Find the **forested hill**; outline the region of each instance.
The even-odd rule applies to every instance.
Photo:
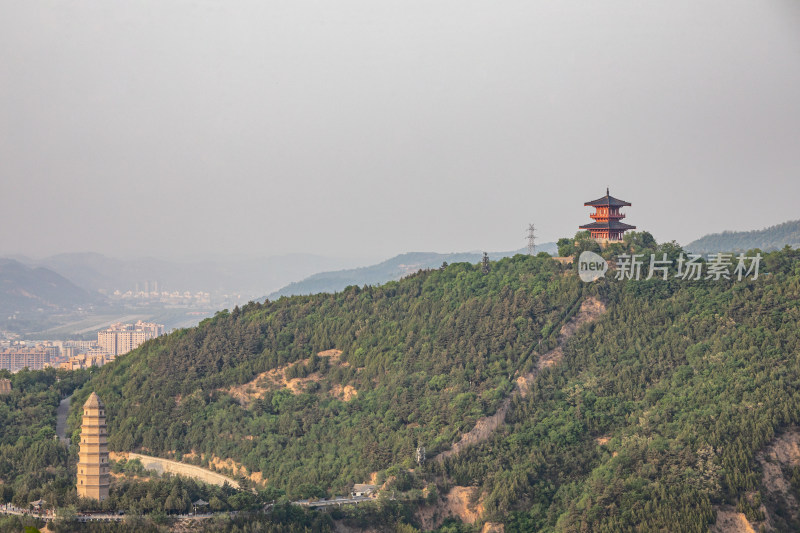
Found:
[[[680,278],[618,281],[611,277],[586,285],[551,259],[518,255],[493,263],[488,274],[478,265],[458,263],[376,287],[350,287],[340,293],[286,298],[220,313],[195,327],[152,341],[98,372],[73,400],[76,407],[95,389],[107,406],[111,450],[142,450],[187,461],[232,459],[264,477],[267,484],[293,498],[344,494],[354,482],[391,480],[393,489],[412,498],[425,486],[425,506],[433,505],[453,487],[473,487],[479,518],[505,522],[507,531],[627,531],[631,530],[706,531],[720,506],[731,505],[758,521],[760,501],[769,502],[755,455],[780,431],[800,421],[800,252],[787,250],[766,254],[758,279],[686,281]],[[441,462],[430,461],[410,474],[417,444],[425,445],[429,458],[447,449],[482,418],[494,413],[512,395],[501,425],[484,440]],[[562,327],[590,297],[603,302],[606,312],[581,327],[559,347],[564,355],[549,366],[538,362],[555,347]],[[540,367],[524,397],[513,393],[516,377]],[[789,512],[773,516],[773,522],[795,527]],[[637,253],[661,252],[658,246]]]
[[[793,248],[800,247],[800,220],[787,222],[759,230],[734,232],[728,231],[704,236],[686,245],[686,249],[692,252],[702,254],[733,251],[740,252],[752,249],[771,250],[776,250],[788,245]]]

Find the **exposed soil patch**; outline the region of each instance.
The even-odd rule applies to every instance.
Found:
[[[797,522],[800,517],[800,504],[794,494],[790,480],[785,472],[790,468],[800,465],[800,432],[796,427],[774,439],[770,445],[756,455],[756,459],[762,469],[762,484],[767,492],[766,497],[767,506],[762,505],[761,509],[766,518],[765,529],[770,530],[774,527],[781,528],[782,519],[778,516],[771,517],[769,511],[777,506],[785,508],[791,518]],[[753,524],[757,530],[760,524]]]
[[[321,381],[322,376],[318,371],[301,378],[287,378],[287,370],[296,365],[305,365],[311,359],[307,358],[259,374],[249,382],[221,390],[232,396],[241,406],[246,407],[253,401],[264,397],[267,391],[276,389],[285,388],[296,394],[303,393],[308,383]],[[338,385],[332,388],[331,393],[336,398],[348,401],[357,395],[357,390],[350,385],[344,386]],[[335,349],[318,352],[317,356],[329,358],[329,365],[349,366],[348,362],[341,361],[340,357],[343,351]]]
[[[340,357],[343,352],[337,349],[331,349],[323,351],[317,353],[318,357],[331,357],[331,363],[335,362],[339,362]],[[349,366],[349,363],[345,362],[340,362],[341,366]]]
[[[453,486],[444,499],[433,505],[422,506],[416,511],[416,516],[424,531],[438,528],[448,517],[455,517],[465,523],[474,524],[483,512],[482,501],[472,504],[477,489],[473,487]]]
[[[800,505],[792,489],[791,481],[787,474],[790,468],[800,466],[800,429],[793,428],[776,437],[770,444],[756,454],[755,458],[762,471],[762,485],[761,496],[765,501],[758,507],[765,520],[751,523],[743,513],[730,506],[715,506],[716,514],[716,522],[711,529],[712,533],[748,533],[759,531],[785,530],[794,528],[800,516]],[[752,505],[759,492],[752,492],[744,496]]]
[[[510,406],[510,398],[507,398],[493,415],[479,419],[473,429],[466,433],[462,434],[461,439],[452,445],[450,449],[442,452],[433,459],[440,462],[451,456],[459,454],[463,449],[486,440],[500,425],[504,420]]]
[[[794,466],[800,465],[800,431],[796,428],[786,432],[778,438],[773,441],[764,451],[764,456],[771,461],[777,461],[785,465]]]
[[[260,471],[247,474],[247,468],[229,458],[224,460],[218,457],[212,455],[209,460],[209,465],[213,467],[213,469],[219,472],[231,472],[233,476],[242,476],[247,478],[257,484],[262,485],[267,481]]]
[[[579,310],[560,330],[556,348],[540,356],[535,370],[517,378],[514,392],[506,398],[498,409],[493,415],[479,419],[473,429],[462,435],[460,440],[452,445],[450,449],[446,450],[435,456],[434,460],[441,462],[448,457],[456,455],[465,448],[486,440],[504,421],[514,394],[518,394],[525,397],[531,385],[542,369],[558,364],[563,357],[563,347],[566,342],[581,326],[598,318],[606,309],[605,305],[598,299],[591,297],[583,301]]]
[[[716,521],[710,529],[710,533],[756,533],[756,531],[747,519],[744,514],[736,511],[736,509],[730,506],[724,506],[717,509]]]
[[[552,350],[542,355],[537,362],[537,366],[535,370],[529,373],[519,377],[516,381],[520,393],[524,398],[535,378],[541,370],[558,364],[563,358],[563,347],[568,339],[584,324],[594,321],[606,311],[606,307],[604,303],[594,297],[590,297],[583,301],[579,310],[569,321],[562,326],[557,341],[557,346]]]
[[[780,463],[776,463],[770,462],[763,457],[759,457],[758,460],[762,468],[763,474],[763,484],[769,491],[781,494],[789,500],[787,503],[794,504],[792,507],[796,511],[797,503],[793,496],[789,495],[790,484],[783,474]]]
[[[211,467],[216,471],[224,473],[234,476],[241,476],[246,478],[257,484],[261,485],[265,484],[267,480],[260,471],[247,474],[247,468],[231,459],[223,459],[211,454],[208,460]],[[183,458],[190,460],[198,459],[202,462],[205,462],[206,454],[199,454],[193,450],[192,452],[184,454]]]
[[[336,398],[341,400],[347,402],[358,395],[358,393],[356,389],[350,385],[347,385],[343,387],[340,385],[335,385],[330,391],[332,395]]]

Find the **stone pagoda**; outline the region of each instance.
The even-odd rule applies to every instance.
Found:
[[[580,226],[579,229],[586,230],[590,232],[591,237],[602,244],[621,241],[625,231],[637,228],[619,221],[626,216],[620,212],[620,207],[631,206],[631,203],[610,196],[608,188],[604,197],[588,202],[583,205],[595,208],[595,212],[589,216],[596,222]]]
[[[107,499],[109,495],[110,476],[109,471],[109,457],[107,443],[107,431],[104,405],[93,391],[83,406],[83,416],[81,430],[77,479],[77,488],[79,497],[89,498],[100,501]]]

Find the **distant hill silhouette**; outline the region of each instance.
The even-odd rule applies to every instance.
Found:
[[[0,259],[0,312],[4,315],[33,312],[42,309],[49,311],[64,309],[69,309],[96,304],[100,299],[99,295],[95,295],[79,287],[59,274],[49,269],[41,267],[32,268],[12,259]]]
[[[796,248],[800,246],[800,220],[786,222],[760,230],[746,231],[728,231],[706,235],[686,245],[684,249],[696,253],[735,252],[758,248],[765,251],[779,249],[787,245]]]
[[[398,255],[375,265],[358,268],[318,273],[297,282],[292,283],[269,295],[269,300],[285,296],[314,294],[324,292],[330,293],[340,291],[349,286],[378,285],[392,280],[396,280],[421,269],[438,268],[443,262],[452,263],[463,262],[478,263],[482,258],[482,252],[445,253],[423,252],[412,252]],[[492,261],[520,253],[527,253],[526,248],[515,251],[488,253]],[[552,255],[557,253],[556,243],[544,243],[537,247],[537,253],[543,251]]]
[[[293,254],[263,258],[251,257],[212,257],[189,260],[168,260],[148,257],[129,259],[119,259],[96,253],[64,253],[37,260],[20,257],[15,259],[31,267],[45,267],[61,274],[79,286],[93,293],[98,291],[111,292],[117,289],[123,291],[135,289],[138,283],[140,290],[144,290],[144,283],[158,282],[159,290],[204,291],[215,293],[243,293],[250,296],[257,296],[285,285],[290,282],[323,270],[350,267],[358,263],[351,259],[332,258],[307,254]]]

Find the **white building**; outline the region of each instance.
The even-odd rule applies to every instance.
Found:
[[[97,345],[106,353],[115,356],[122,355],[136,348],[148,340],[153,339],[164,334],[165,330],[164,325],[139,321],[135,324],[127,324],[117,323],[105,330],[98,332],[98,338]]]

